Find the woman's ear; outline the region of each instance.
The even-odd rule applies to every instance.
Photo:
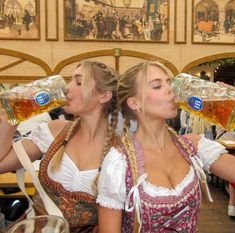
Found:
[[[128,107],[134,111],[139,111],[140,107],[140,105],[138,101],[137,101],[135,97],[130,97],[127,99],[127,103]]]
[[[112,97],[112,92],[110,91],[106,91],[100,95],[99,99],[99,103],[102,104],[107,103]]]

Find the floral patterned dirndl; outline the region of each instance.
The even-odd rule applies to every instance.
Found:
[[[59,183],[52,180],[48,175],[47,169],[50,162],[53,156],[58,149],[64,141],[67,131],[68,125],[56,138],[49,148],[48,151],[43,159],[40,164],[39,177],[41,183],[46,192],[49,196],[61,210],[64,216],[67,220],[69,224],[70,228],[70,233],[84,233],[93,232],[94,227],[96,227],[98,222],[98,213],[97,209],[99,204],[96,204],[96,198],[93,196],[84,192],[72,192],[65,190],[63,186]],[[36,192],[33,198],[34,204],[34,208],[37,214],[38,215],[47,214],[40,197]],[[71,136],[76,132],[77,128],[75,127]]]
[[[195,169],[193,169],[193,178],[183,189],[179,195],[159,196],[160,195],[152,196],[145,192],[142,182],[139,183],[137,187],[139,195],[140,204],[139,211],[139,217],[141,221],[139,228],[139,232],[144,233],[165,232],[163,233],[171,232],[192,233],[196,232],[196,224],[198,219],[200,203],[201,203],[201,196],[200,183]],[[184,157],[191,165],[193,167],[190,156],[196,156],[196,150],[189,140],[183,137],[181,139],[192,154],[188,154],[179,141],[177,136],[171,135],[176,145]],[[139,178],[144,177],[144,162],[143,151],[139,143],[133,135],[132,140],[136,152]],[[135,211],[130,212],[124,211],[123,216],[122,233],[133,233],[133,225],[136,208]],[[127,195],[133,187],[133,182],[131,172],[130,163],[127,159],[126,185]],[[131,196],[129,206],[133,205],[133,195]]]

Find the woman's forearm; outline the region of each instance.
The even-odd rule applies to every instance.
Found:
[[[212,164],[210,168],[210,172],[211,172],[216,175],[224,179],[233,183],[235,183],[235,174],[234,170],[235,166],[235,156],[230,154],[223,154]]]
[[[122,211],[120,210],[116,210],[103,207],[99,206],[99,211],[98,220],[99,218],[98,225],[98,232],[101,233],[111,233],[109,232],[116,233],[121,233],[121,228],[122,220],[121,222],[122,216]]]

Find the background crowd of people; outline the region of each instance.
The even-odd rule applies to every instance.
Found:
[[[69,26],[68,31],[72,38],[100,39],[139,40],[150,40],[161,41],[163,32],[167,29],[168,25],[168,19],[161,15],[156,13],[154,17],[149,17],[148,20],[144,17],[138,14],[130,16],[128,15],[121,15],[115,11],[110,14],[106,14],[102,12],[99,12],[90,19],[85,18],[82,12],[79,13]]]

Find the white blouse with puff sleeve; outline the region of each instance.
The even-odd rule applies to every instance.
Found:
[[[113,147],[112,147],[106,156],[102,164],[102,166],[98,183],[98,190],[97,203],[98,203],[102,206],[109,208],[118,209],[124,209],[124,205],[126,198],[126,194],[125,177],[127,166],[126,157],[119,152],[118,151],[118,150]]]
[[[125,155],[121,154],[118,150],[112,147],[109,152],[106,156],[103,162],[101,171],[98,183],[98,192],[97,203],[104,207],[115,209],[124,209],[125,204],[127,195],[126,192],[125,176],[126,174],[127,164]],[[192,160],[193,164],[197,162],[197,166],[190,166],[189,172],[175,188],[171,189],[166,188],[153,185],[145,180],[142,181],[143,187],[145,191],[151,196],[159,196],[176,195],[180,195],[183,190],[193,179],[194,173],[193,168],[202,170],[203,169],[209,171],[210,166],[217,160],[221,154],[227,153],[224,146],[217,142],[209,140],[202,136],[199,141],[198,148],[198,160]]]
[[[68,191],[74,192],[78,191],[85,192],[92,195],[95,195],[92,188],[93,182],[98,172],[98,169],[84,170],[81,171],[71,159],[67,153],[64,153],[60,166],[59,170],[51,173],[50,167],[50,163],[47,170],[48,175],[51,179],[59,183]],[[36,126],[32,131],[30,135],[26,139],[32,140],[36,144],[43,154],[45,154],[50,146],[54,139],[54,138],[49,128],[47,123],[41,123]]]

